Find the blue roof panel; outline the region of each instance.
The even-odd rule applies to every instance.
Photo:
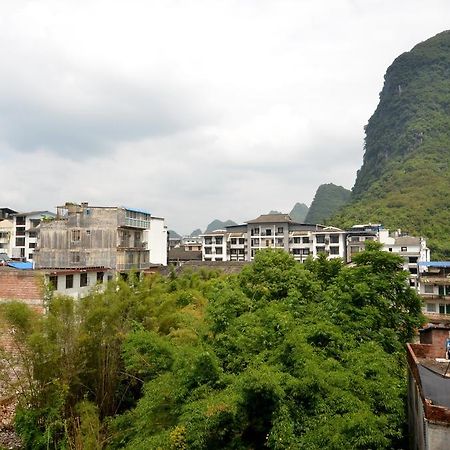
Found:
[[[28,270],[33,269],[33,264],[30,262],[22,262],[10,261],[12,262],[8,262],[7,265],[14,268],[24,270]]]
[[[151,215],[151,213],[147,211],[135,208],[128,207],[126,206],[122,206],[122,208],[123,208],[130,211],[134,212],[141,213],[149,215]]]
[[[450,261],[431,261],[427,262],[418,262],[419,266],[426,267],[440,267],[445,268],[450,267]]]

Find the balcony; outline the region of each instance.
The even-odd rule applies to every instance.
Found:
[[[117,263],[116,266],[116,270],[121,271],[126,271],[135,269],[136,270],[141,270],[149,268],[150,264],[149,262],[143,262],[139,263]]]
[[[132,228],[146,229],[150,229],[150,222],[151,221],[134,218],[126,217],[125,218],[120,225],[121,226]]]

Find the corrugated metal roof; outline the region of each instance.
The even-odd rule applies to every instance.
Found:
[[[151,213],[147,211],[141,209],[133,208],[126,206],[120,206],[123,208],[130,211],[134,212],[141,213],[149,215],[151,215]]]

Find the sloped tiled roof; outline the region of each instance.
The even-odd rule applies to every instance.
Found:
[[[256,223],[295,223],[288,214],[284,214],[281,213],[277,214],[264,214],[255,219],[245,222],[249,224]]]
[[[406,246],[410,245],[419,246],[420,244],[420,239],[419,237],[407,236],[402,236],[395,239],[395,245]]]

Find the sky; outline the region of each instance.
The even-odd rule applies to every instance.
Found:
[[[0,206],[20,210],[53,210],[66,202],[87,202],[94,206],[132,206],[165,218],[168,227],[184,234],[206,226],[212,219],[247,221],[271,210],[289,212],[296,202],[310,204],[319,185],[331,182],[351,189],[364,152],[364,127],[377,105],[386,69],[398,55],[449,27],[450,1],[446,0],[185,0],[38,0],[0,0]]]

